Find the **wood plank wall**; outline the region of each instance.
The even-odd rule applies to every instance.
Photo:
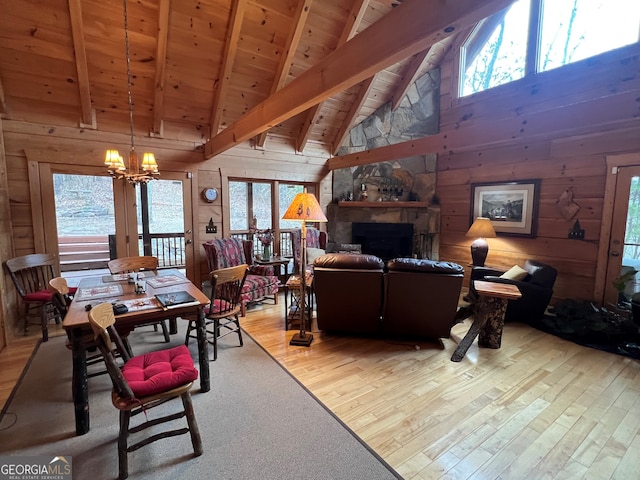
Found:
[[[488,240],[490,248],[486,264],[507,268],[531,258],[554,265],[559,271],[554,298],[593,299],[606,175],[605,157],[610,154],[640,151],[639,99],[640,95],[640,46],[636,44],[603,56],[540,75],[532,80],[524,79],[462,100],[456,99],[454,93],[458,75],[455,67],[457,60],[452,52],[442,67],[441,114],[441,133],[465,131],[467,140],[457,150],[438,155],[437,191],[441,201],[442,215],[440,258],[468,265],[471,261],[469,247],[473,239],[464,237],[470,223],[471,185],[475,183],[541,179],[537,238],[503,237]],[[521,120],[534,117],[540,122],[553,125],[556,119],[576,105],[589,116],[587,120],[576,118],[576,129],[563,124],[560,129],[538,128]],[[572,220],[565,220],[556,207],[557,198],[568,188],[581,208]],[[568,233],[577,218],[586,232],[585,240],[569,240]],[[520,124],[522,131],[547,131],[511,141],[513,131]],[[616,99],[623,96],[630,100],[619,104]],[[599,109],[605,99],[608,110]]]
[[[229,234],[222,226],[228,213],[228,202],[223,201],[226,188],[225,179],[232,177],[318,183],[322,192],[321,201],[326,204],[331,200],[330,179],[326,165],[327,154],[319,149],[303,156],[284,142],[267,142],[267,150],[256,150],[246,143],[204,162],[203,154],[192,142],[154,138],[136,138],[137,151],[149,147],[156,153],[161,171],[190,172],[192,177],[191,195],[193,210],[195,257],[193,277],[196,281],[204,279],[208,270],[202,242]],[[6,176],[0,167],[0,177],[8,178],[8,188],[5,195],[0,182],[0,207],[9,211],[12,229],[3,227],[2,233],[11,232],[6,239],[0,238],[2,262],[11,257],[42,251],[42,218],[38,218],[39,206],[32,205],[33,198],[39,198],[33,174],[29,174],[30,169],[49,164],[66,168],[70,173],[79,172],[78,166],[103,167],[105,148],[115,147],[126,153],[129,143],[129,136],[90,130],[4,120],[2,127],[6,152]],[[1,297],[9,303],[9,328],[17,332],[17,304],[4,290]],[[224,194],[211,205],[204,201],[200,192],[207,187],[217,187]],[[209,235],[205,229],[211,217],[218,226],[218,234]],[[15,245],[15,252],[8,251],[7,245]],[[5,282],[11,280],[5,275]],[[0,215],[0,223],[4,223]]]
[[[0,116],[0,259],[3,261],[13,256],[13,245],[11,221],[9,205],[9,198],[7,168],[4,143],[4,138],[2,130],[3,121]],[[15,310],[16,302],[16,293],[10,279],[5,273],[3,267],[3,273],[0,277],[0,350],[5,347],[13,336],[8,320],[10,312]]]

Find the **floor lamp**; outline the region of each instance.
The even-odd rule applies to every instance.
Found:
[[[306,192],[296,194],[296,195],[282,218],[286,220],[296,220],[301,221],[301,236],[300,259],[299,263],[300,269],[300,300],[299,304],[300,314],[300,332],[295,334],[290,341],[290,345],[305,346],[309,347],[313,340],[313,336],[305,331],[305,320],[306,307],[305,303],[306,297],[306,222],[327,222],[327,218],[322,211],[314,195]]]

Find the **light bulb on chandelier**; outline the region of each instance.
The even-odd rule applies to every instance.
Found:
[[[141,183],[147,183],[160,175],[154,153],[145,152],[142,157],[142,164],[140,165],[137,154],[135,150],[134,136],[132,88],[129,45],[127,7],[126,0],[123,0],[125,43],[125,52],[127,71],[128,103],[129,115],[130,139],[130,148],[128,162],[126,167],[123,159],[118,150],[110,149],[106,151],[105,160],[105,164],[111,176],[118,179],[125,179],[130,183],[134,185]]]

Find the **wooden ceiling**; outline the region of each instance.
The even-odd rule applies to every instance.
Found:
[[[191,141],[201,146],[318,64],[347,42],[393,13],[417,5],[422,13],[439,5],[464,17],[473,1],[429,0],[128,0],[126,4],[136,134]],[[0,114],[7,119],[129,133],[129,126],[123,4],[121,0],[0,0]],[[438,64],[448,50],[454,36],[421,38],[411,54],[333,94],[314,106],[274,124],[263,133],[251,137],[254,144],[268,149],[269,139],[291,144],[298,152],[310,148],[334,154],[350,129],[388,101],[398,102],[413,80]],[[392,44],[404,30],[389,22],[384,37],[370,44],[373,57],[383,44]],[[494,9],[511,3],[507,0],[490,0],[478,3]],[[479,7],[476,16],[490,12]]]

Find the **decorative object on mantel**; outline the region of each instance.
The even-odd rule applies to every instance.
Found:
[[[562,215],[565,220],[569,220],[573,218],[581,208],[578,204],[573,201],[573,193],[571,189],[566,189],[560,196],[556,204],[556,206]]]
[[[160,175],[154,154],[150,152],[145,152],[142,157],[142,165],[139,164],[137,153],[135,152],[134,137],[133,109],[131,64],[129,47],[128,26],[127,7],[126,0],[123,0],[124,25],[125,41],[125,53],[127,73],[127,84],[130,134],[130,147],[128,161],[128,169],[125,165],[123,159],[118,150],[114,149],[106,150],[105,163],[111,176],[120,179],[125,179],[134,186],[141,183],[147,183]]]
[[[321,209],[314,195],[306,192],[306,187],[304,193],[297,193],[282,218],[286,220],[297,220],[301,221],[301,233],[300,264],[299,278],[302,279],[306,278],[306,234],[307,236],[306,222],[326,222],[328,221]],[[306,309],[305,305],[306,291],[306,281],[300,281],[300,298],[299,302],[300,320],[300,332],[295,334],[290,341],[290,345],[303,346],[310,346],[313,340],[313,335],[306,333],[306,321],[305,317]]]
[[[466,234],[467,237],[474,237],[477,239],[471,243],[471,250],[472,262],[474,266],[483,267],[488,253],[488,244],[484,238],[496,238],[496,233],[489,218],[478,217],[473,223]]]

